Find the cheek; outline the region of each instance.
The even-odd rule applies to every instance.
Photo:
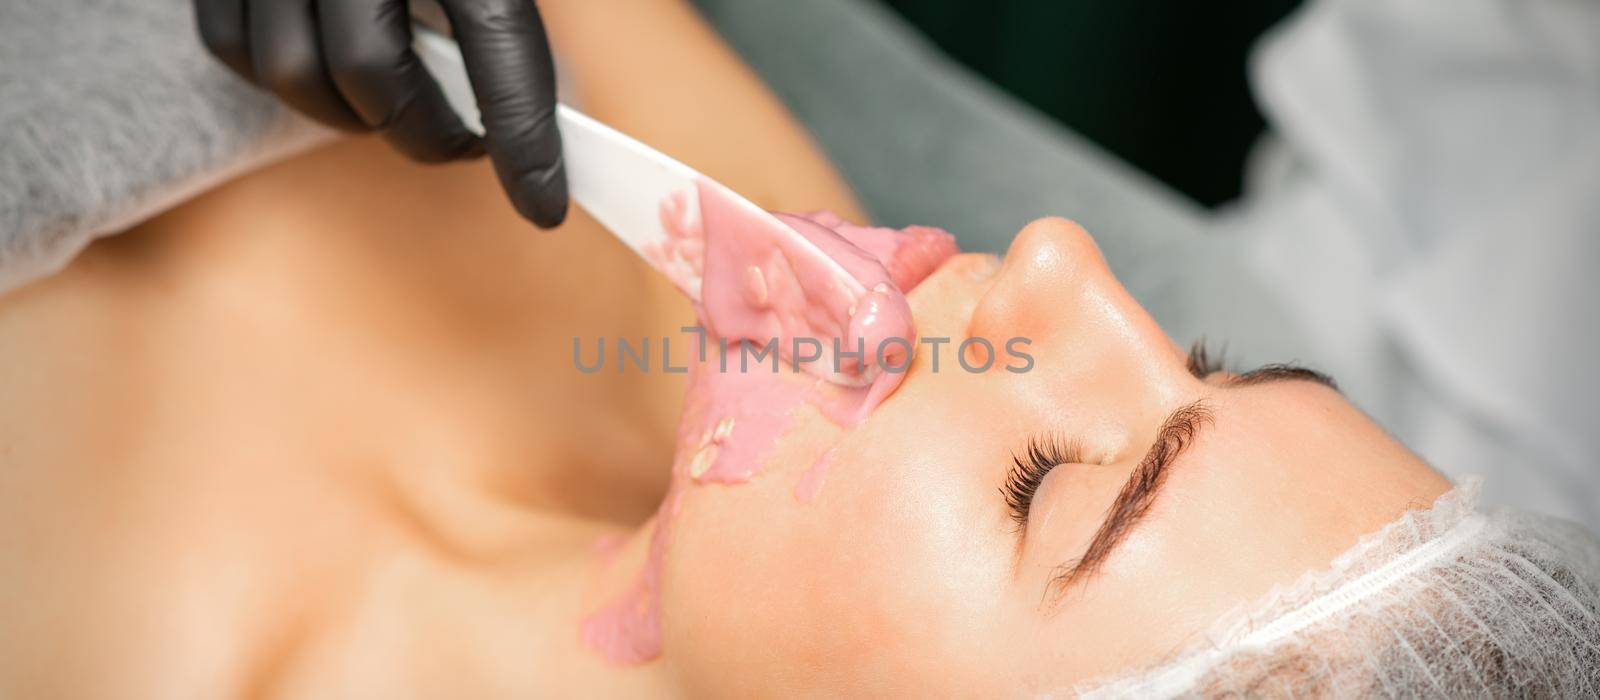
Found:
[[[994,634],[1005,579],[1009,578],[1009,555],[981,524],[971,486],[934,456],[907,459],[904,445],[889,445],[886,440],[851,439],[842,443],[821,495],[808,504],[794,500],[790,478],[800,465],[779,465],[766,477],[738,487],[700,488],[686,500],[668,564],[663,603],[666,655],[693,690],[752,690],[776,687],[859,692],[862,688],[905,691],[969,686],[993,673],[984,656],[1000,649]]]

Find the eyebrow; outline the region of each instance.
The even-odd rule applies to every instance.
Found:
[[[1327,374],[1295,364],[1274,363],[1228,378],[1224,384],[1231,387],[1249,386],[1284,381],[1306,381],[1322,385],[1339,392],[1337,382]]]
[[[1213,415],[1201,399],[1177,409],[1165,419],[1158,430],[1155,441],[1125,482],[1082,556],[1055,567],[1045,593],[1046,600],[1059,599],[1077,583],[1097,572],[1112,552],[1148,513],[1174,462],[1193,442],[1201,429],[1214,423]],[[1274,363],[1231,377],[1225,383],[1231,387],[1253,386],[1277,382],[1307,381],[1339,391],[1337,384],[1329,375],[1293,364]],[[1199,365],[1191,359],[1190,368],[1200,378]]]
[[[1227,386],[1246,386],[1281,381],[1309,381],[1339,391],[1337,383],[1327,374],[1291,362],[1266,364],[1247,372],[1231,376],[1222,383]],[[1226,348],[1214,355],[1205,340],[1201,339],[1193,343],[1187,357],[1186,366],[1190,374],[1198,379],[1204,380],[1214,373],[1224,372]]]
[[[1083,555],[1056,567],[1046,591],[1047,599],[1061,597],[1077,582],[1097,571],[1108,557],[1112,550],[1126,538],[1131,530],[1148,512],[1165,481],[1173,462],[1191,444],[1201,428],[1212,423],[1212,414],[1201,400],[1177,409],[1166,418],[1158,430],[1156,439],[1122,487]]]

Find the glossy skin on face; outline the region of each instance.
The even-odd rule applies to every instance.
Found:
[[[663,575],[662,624],[668,674],[690,694],[789,691],[937,694],[1052,690],[1169,656],[1220,614],[1328,561],[1408,508],[1424,506],[1450,485],[1329,387],[1296,379],[1241,385],[1226,375],[1195,378],[1180,350],[1112,277],[1091,238],[1072,222],[1047,218],[1022,230],[1002,265],[989,256],[959,255],[908,295],[921,337],[1028,339],[1035,366],[1026,373],[1007,372],[1004,354],[987,373],[971,374],[957,365],[953,344],[941,349],[938,372],[924,346],[901,388],[860,427],[844,432],[806,406],[756,479],[746,484],[697,486],[684,493]],[[1211,416],[1174,462],[1148,511],[1097,569],[1058,589],[1051,586],[1060,566],[1082,555],[1130,473],[1137,468],[1168,415],[1198,401]],[[1041,482],[1025,527],[1016,523],[1000,489],[1031,437],[1071,440],[1082,462],[1055,467]],[[822,488],[810,503],[793,497],[796,482],[829,448],[833,451]]]

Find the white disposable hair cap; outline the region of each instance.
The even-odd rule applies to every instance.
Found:
[[[1471,479],[1437,499],[1429,509],[1409,512],[1338,557],[1327,570],[1307,574],[1256,603],[1225,616],[1188,649],[1164,663],[1075,690],[1092,697],[1286,696],[1600,697],[1600,541],[1576,523],[1504,509],[1478,510],[1479,480]]]

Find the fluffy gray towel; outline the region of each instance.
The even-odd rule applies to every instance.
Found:
[[[57,271],[95,237],[117,232],[239,172],[318,142],[327,132],[288,112],[267,95],[233,76],[205,52],[196,32],[188,0],[7,0],[0,12],[0,294]]]

